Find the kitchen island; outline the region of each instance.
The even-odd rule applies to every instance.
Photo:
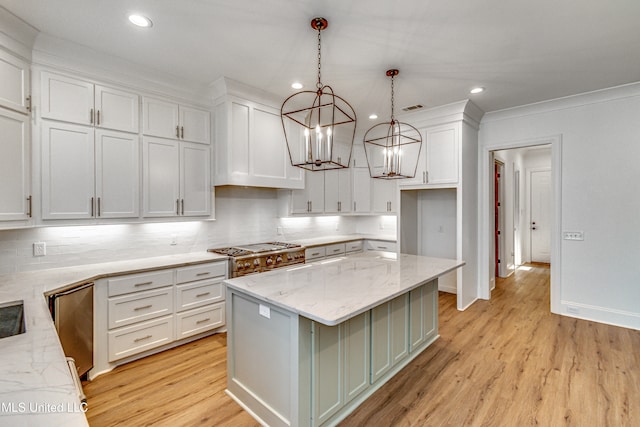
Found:
[[[225,281],[227,288],[228,361],[227,393],[265,426],[318,426],[335,425],[438,338],[437,304],[438,300],[437,278],[464,265],[463,261],[381,252],[369,252]]]

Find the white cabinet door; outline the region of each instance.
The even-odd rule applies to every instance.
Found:
[[[352,194],[353,204],[353,212],[358,213],[366,213],[371,212],[371,180],[369,170],[368,168],[356,168],[352,170],[353,190]]]
[[[170,217],[179,215],[180,183],[179,156],[179,142],[175,141],[156,138],[145,137],[143,143],[143,184],[144,206],[144,216],[151,217]]]
[[[92,125],[94,122],[94,88],[93,84],[76,79],[60,75],[47,72],[42,72],[42,86],[41,117],[51,119],[87,125]]]
[[[139,140],[137,135],[105,130],[96,130],[95,135],[96,189],[97,202],[96,207],[96,217],[117,218],[137,217],[139,213]]]
[[[454,124],[439,126],[427,129],[426,134],[426,180],[428,184],[454,184],[458,182],[459,178],[459,163],[460,159],[459,150],[459,123]]]
[[[179,106],[180,139],[203,144],[210,144],[211,140],[210,123],[210,113],[204,110],[183,106]]]
[[[180,162],[181,192],[181,198],[180,215],[189,216],[205,216],[209,214],[210,210],[210,198],[211,194],[210,177],[210,151],[209,147],[198,144],[183,142],[181,145]]]
[[[83,126],[43,121],[42,128],[42,214],[44,219],[90,218],[94,216],[94,133],[93,128]]]
[[[437,281],[433,281],[409,292],[410,313],[409,338],[410,352],[414,351],[422,346],[437,334],[437,325],[438,313],[437,306],[438,302]]]
[[[352,212],[351,171],[348,169],[340,169],[338,170],[330,170],[325,172],[324,181],[325,196],[324,205],[325,209],[323,210],[327,213],[339,213]]]
[[[135,133],[139,133],[139,96],[133,93],[120,90],[113,88],[95,85],[95,108],[96,112],[95,121],[96,126],[103,128]]]
[[[396,197],[397,181],[393,180],[377,179],[372,179],[372,210],[376,213],[394,213],[397,209]]]
[[[7,52],[0,50],[0,106],[24,113],[28,113],[28,108],[30,108],[30,102],[26,99],[30,96],[29,85],[30,81],[29,74],[29,63],[12,55]]]
[[[371,309],[371,382],[374,383],[398,363],[408,355],[409,348],[408,344],[409,312],[407,300],[407,294],[400,296],[389,302]]]
[[[254,106],[252,110],[252,125],[250,129],[249,156],[249,161],[251,174],[255,179],[262,180],[277,180],[286,181],[288,170],[291,166],[280,115],[276,110],[259,106]]]
[[[154,98],[145,97],[143,100],[143,133],[146,135],[179,139],[180,135],[179,122],[179,111],[178,104],[163,100]]]
[[[369,387],[370,377],[370,360],[371,356],[370,349],[370,316],[368,311],[344,322],[344,343],[345,361],[344,365],[345,369],[344,376],[345,384],[344,389],[345,393],[344,400],[346,404]]]
[[[329,327],[316,322],[314,326],[314,337],[315,351],[313,361],[312,381],[314,389],[312,394],[315,398],[313,404],[315,425],[321,425],[344,405],[343,354],[343,325]]]
[[[291,213],[324,213],[324,173],[320,172],[315,172],[305,171],[305,188],[301,190],[292,190]]]
[[[25,220],[31,215],[29,168],[30,160],[29,143],[29,117],[25,115],[0,109],[0,133],[1,137],[0,146],[0,221],[7,220]]]

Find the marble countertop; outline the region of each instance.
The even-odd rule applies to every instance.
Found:
[[[227,286],[289,311],[329,326],[334,326],[464,265],[464,261],[384,252],[366,252],[343,257],[334,258],[300,266],[226,280]]]
[[[290,241],[301,245],[307,248],[309,248],[331,244],[349,242],[359,240],[375,240],[392,242],[396,242],[397,238],[384,235],[362,234],[350,234],[348,235],[335,235],[304,239],[291,239]]]
[[[110,262],[4,275],[0,275],[0,303],[23,301],[26,333],[0,339],[0,425],[23,426],[89,426],[80,406],[74,384],[48,308],[44,294],[56,290],[62,290],[109,276],[138,273],[161,268],[171,268],[227,259],[226,257],[203,251],[203,252]]]

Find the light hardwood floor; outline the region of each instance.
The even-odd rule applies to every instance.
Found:
[[[551,314],[549,310],[549,268],[544,265],[532,265],[531,271],[519,271],[510,278],[499,280],[490,301],[478,301],[463,313],[455,309],[455,296],[440,293],[440,338],[340,424],[347,426],[640,426],[640,332]],[[89,407],[88,418],[92,427],[119,425],[134,426],[253,426],[258,424],[225,394],[225,335],[217,335],[119,368],[98,378],[85,386]]]

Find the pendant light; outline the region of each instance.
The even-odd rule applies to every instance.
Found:
[[[315,91],[303,91],[293,94],[284,101],[281,108],[281,117],[287,145],[292,165],[311,171],[316,171],[345,168],[349,167],[352,147],[355,135],[356,115],[350,104],[341,97],[335,94],[331,86],[321,83],[321,32],[327,28],[329,22],[323,18],[313,18],[310,26],[317,31],[318,62],[317,66],[318,76]]]
[[[391,121],[376,124],[367,131],[364,136],[365,152],[371,177],[385,179],[413,178],[415,175],[422,143],[420,132],[413,126],[396,120],[394,114],[394,78],[400,73],[396,68],[386,71],[387,76],[391,78]]]

